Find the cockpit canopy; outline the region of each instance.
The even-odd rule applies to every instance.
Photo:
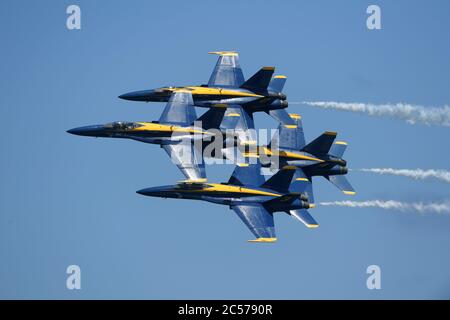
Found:
[[[119,121],[115,122],[109,123],[105,125],[106,128],[110,128],[118,130],[132,130],[134,129],[142,126],[141,124],[133,122],[126,122]]]

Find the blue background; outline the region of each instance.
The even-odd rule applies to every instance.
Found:
[[[405,213],[375,209],[320,207],[311,211],[321,226],[313,231],[284,214],[275,215],[279,241],[274,245],[256,245],[245,242],[253,237],[229,208],[201,202],[156,199],[136,195],[136,189],[173,183],[184,178],[159,147],[123,140],[84,138],[66,134],[67,128],[118,120],[157,120],[164,105],[122,101],[116,96],[129,91],[169,85],[205,84],[217,59],[205,53],[215,50],[239,50],[242,67],[247,78],[264,65],[276,65],[277,72],[289,76],[285,91],[291,101],[402,102],[438,107],[450,103],[449,1],[375,1],[382,9],[382,31],[369,31],[366,27],[368,1],[167,1],[1,1],[0,6],[0,116],[2,123],[0,169],[0,298],[204,298],[282,299],[337,298],[377,299],[382,298],[450,298],[450,215]],[[346,157],[352,167],[449,168],[449,128],[407,124],[403,121],[292,105],[289,110],[302,114],[307,141],[327,130],[339,131],[339,138],[350,142]],[[353,200],[441,201],[450,197],[448,184],[358,173],[348,175],[358,193]],[[349,199],[324,180],[315,179],[316,202]],[[66,6],[78,3],[82,12],[82,29],[71,31],[66,29]],[[373,263],[382,268],[382,290],[366,289],[366,268]],[[82,290],[66,290],[67,265],[78,264],[82,271]],[[210,180],[226,181],[233,168],[229,166],[207,167]],[[256,126],[273,128],[277,124],[265,114],[256,116]]]

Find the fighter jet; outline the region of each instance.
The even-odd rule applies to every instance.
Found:
[[[289,187],[295,172],[295,166],[285,166],[269,179],[266,182],[261,174],[261,166],[259,162],[255,164],[247,164],[238,165],[227,183],[192,183],[182,182],[175,185],[147,188],[136,192],[140,194],[153,197],[199,200],[226,205],[235,211],[239,217],[250,230],[256,238],[249,242],[276,242],[273,212],[285,212],[294,217],[301,220],[310,221],[310,216],[306,209],[310,207],[307,196],[301,193],[290,192]]]
[[[207,84],[196,86],[190,86],[180,87],[184,90],[189,90],[192,94],[195,105],[201,107],[211,107],[227,105],[228,109],[226,117],[242,117],[240,121],[232,121],[233,125],[228,124],[224,124],[225,128],[237,127],[243,130],[254,129],[253,113],[263,111],[269,114],[277,120],[287,126],[294,126],[295,124],[284,109],[289,105],[286,99],[286,95],[282,93],[283,86],[286,80],[286,76],[280,75],[276,76],[272,79],[275,67],[263,67],[249,79],[245,81],[239,62],[238,52],[229,51],[221,51],[219,52],[210,52],[210,54],[217,54],[219,57],[213,72]],[[132,92],[121,95],[119,98],[132,101],[159,102],[166,102],[173,92],[181,88],[169,86],[150,90],[145,90]],[[247,139],[252,143],[254,137]]]
[[[271,165],[274,160],[278,161],[279,166],[289,165],[297,168],[291,188],[293,190],[300,189],[305,191],[308,196],[310,202],[314,204],[314,198],[312,188],[312,177],[317,176],[322,176],[331,182],[345,194],[350,195],[354,195],[355,191],[344,175],[348,173],[347,162],[342,158],[348,144],[343,141],[334,141],[337,135],[337,132],[326,132],[308,144],[305,143],[304,133],[302,123],[301,116],[296,114],[289,114],[296,121],[296,128],[288,128],[282,125],[278,126],[278,131],[279,135],[274,137],[269,145],[265,147],[261,147],[257,149],[260,156],[265,155],[264,159],[269,160],[262,165],[267,167]]]
[[[169,101],[160,117],[159,121],[147,122],[115,122],[102,125],[94,125],[75,128],[67,131],[69,133],[82,136],[117,138],[124,138],[152,144],[158,144],[166,151],[173,161],[186,177],[190,181],[206,181],[205,166],[202,156],[195,147],[193,141],[196,139],[203,139],[205,135],[209,136],[222,133],[210,129],[218,129],[223,118],[226,108],[220,107],[210,109],[197,119],[195,108],[193,101],[191,92],[181,89],[172,92]]]

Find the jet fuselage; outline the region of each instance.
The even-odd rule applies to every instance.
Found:
[[[246,187],[226,184],[204,183],[179,183],[181,184],[148,188],[137,191],[137,193],[148,196],[155,197],[181,199],[200,200],[218,204],[233,206],[244,203],[264,203],[281,197],[284,194],[270,189],[250,187]],[[282,207],[279,211],[284,211],[309,208],[309,204],[305,196],[299,194],[298,198],[293,202]]]
[[[309,176],[320,176],[343,175],[347,174],[348,170],[346,166],[347,162],[343,159],[329,155],[325,155],[319,156],[308,153],[309,152],[298,151],[264,148],[259,148],[260,155],[264,154],[268,160],[271,157],[278,156],[278,163],[282,165],[286,164],[294,166],[301,169]],[[267,167],[270,166],[272,160],[265,163],[262,165]]]
[[[167,142],[171,142],[180,141],[186,139],[202,139],[203,135],[212,135],[207,131],[203,130],[200,128],[175,126],[177,125],[162,124],[154,122],[115,122],[103,125],[94,125],[75,128],[67,131],[69,133],[82,136],[117,138],[131,139],[147,143],[160,144]]]
[[[251,108],[253,112],[270,110],[283,109],[288,106],[284,93],[270,91],[260,92],[255,92],[240,88],[218,87],[196,86],[188,86],[186,87],[165,87],[149,90],[135,91],[121,95],[119,98],[132,101],[157,102],[167,102],[174,91],[179,90],[187,90],[191,92],[195,105],[201,107],[213,107],[217,105],[245,105]]]

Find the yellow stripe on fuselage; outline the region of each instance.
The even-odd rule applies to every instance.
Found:
[[[202,193],[203,192],[207,193],[209,192],[213,193],[218,192],[241,194],[253,195],[258,196],[258,195],[265,196],[270,196],[277,197],[281,196],[281,194],[255,189],[230,185],[218,184],[207,184],[204,188],[196,190],[183,190],[181,191],[194,192],[198,192]]]
[[[323,160],[313,157],[308,156],[301,154],[296,153],[282,150],[273,150],[266,148],[262,148],[263,151],[265,155],[272,156],[276,156],[293,159],[300,160],[307,160],[320,162],[324,162]]]
[[[210,187],[202,191],[219,192],[240,193],[250,194],[257,195],[272,196],[276,197],[281,196],[281,194],[263,191],[262,190],[254,189],[243,187],[229,185],[217,184],[209,184]]]
[[[161,89],[173,92],[177,90],[184,89],[188,90],[193,96],[198,95],[213,95],[218,96],[223,95],[223,96],[246,97],[258,97],[262,98],[264,96],[248,92],[236,90],[210,87],[187,86],[189,87],[177,88],[171,88],[169,87]]]
[[[129,131],[132,132],[143,132],[148,131],[155,132],[153,131],[166,132],[170,132],[191,133],[208,134],[208,132],[201,130],[195,129],[191,127],[183,127],[171,125],[162,124],[146,122],[139,122],[140,126]]]

